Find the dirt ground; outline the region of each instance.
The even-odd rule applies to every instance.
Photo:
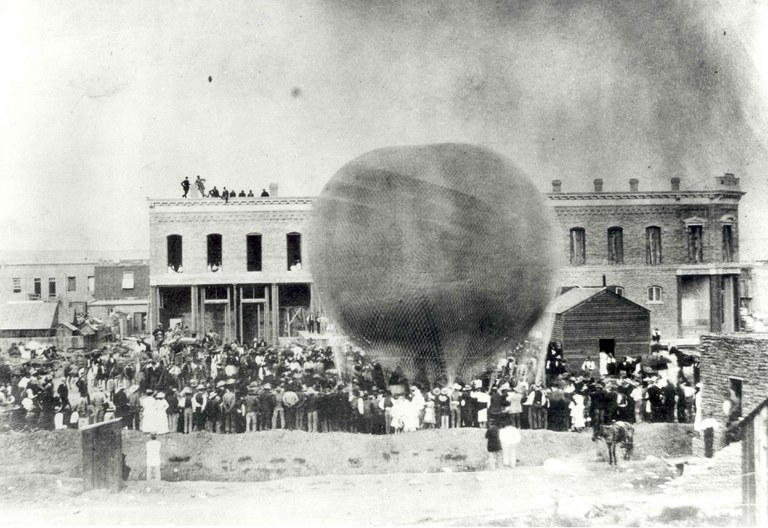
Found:
[[[101,491],[82,492],[80,444],[78,432],[0,435],[0,507],[2,524],[118,524],[343,525],[552,526],[659,526],[740,525],[740,446],[731,446],[711,460],[690,457],[691,427],[672,424],[639,424],[636,428],[636,448],[631,460],[613,468],[597,460],[603,445],[593,444],[589,434],[525,431],[517,455],[521,465],[513,469],[487,471],[484,434],[478,429],[436,430],[386,437],[338,433],[313,435],[307,433],[278,431],[248,435],[166,435],[163,439],[163,483],[144,482],[143,448],[145,435],[124,431],[123,446],[133,473],[119,495]],[[674,462],[687,461],[681,477]]]

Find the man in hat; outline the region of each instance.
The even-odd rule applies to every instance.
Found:
[[[179,430],[179,398],[175,389],[171,386],[165,396],[165,400],[168,404],[168,408],[164,411],[168,419],[168,433],[174,433]]]
[[[251,383],[248,387],[246,396],[244,400],[246,427],[246,432],[255,432],[257,425],[258,399],[256,392],[257,388],[256,383]]]
[[[232,389],[231,385],[226,385],[224,394],[221,401],[221,410],[223,417],[224,427],[224,431],[227,435],[233,433],[233,422],[236,405],[236,396]]]
[[[280,418],[281,429],[285,429],[285,411],[283,403],[283,388],[278,385],[273,392],[273,410],[271,426],[272,429],[277,429],[278,416]]]
[[[318,403],[317,391],[311,386],[307,388],[305,395],[305,403],[304,405],[307,416],[307,428],[309,433],[319,432],[318,426],[319,422]]]
[[[206,430],[206,423],[207,419],[206,412],[208,395],[205,390],[205,388],[202,384],[197,387],[197,389],[194,394],[189,394],[192,407],[192,422],[190,427],[190,431],[194,430],[201,431]]]

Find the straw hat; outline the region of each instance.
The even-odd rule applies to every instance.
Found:
[[[225,386],[226,384],[226,382],[222,380],[218,382],[217,381],[216,388],[221,388]]]
[[[155,396],[156,399],[164,399],[165,397],[165,393],[163,392],[158,392]]]

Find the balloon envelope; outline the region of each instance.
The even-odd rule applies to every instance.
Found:
[[[424,369],[430,378],[445,373],[450,377],[473,374],[488,367],[500,349],[522,338],[543,312],[553,293],[552,283],[555,266],[553,224],[542,196],[526,175],[505,158],[489,150],[467,144],[440,144],[379,149],[358,157],[337,172],[314,203],[309,250],[312,273],[323,303],[335,320],[354,339],[373,353],[386,367],[402,366],[408,376]]]

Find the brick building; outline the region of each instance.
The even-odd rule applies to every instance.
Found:
[[[629,192],[605,191],[601,179],[594,180],[594,192],[562,192],[562,183],[557,180],[553,182],[553,192],[546,195],[560,225],[564,260],[561,267],[560,285],[596,286],[607,284],[632,301],[650,310],[651,327],[659,327],[664,340],[694,338],[703,333],[735,331],[739,326],[739,278],[738,205],[742,194],[738,180],[731,173],[714,179],[710,190],[681,190],[679,178],[673,178],[668,191],[640,191],[637,179],[630,180]]]
[[[94,299],[93,294],[95,287],[94,262],[34,263],[8,263],[0,265],[0,304],[15,301],[41,301],[57,303],[58,321],[73,322],[75,314],[83,314],[87,312],[87,303]]]
[[[727,418],[723,412],[723,401],[728,398],[731,388],[741,400],[741,414],[746,415],[763,402],[768,394],[768,334],[733,334],[729,335],[701,335],[699,349],[701,355],[700,380],[702,384],[702,407],[705,414],[711,412],[721,426],[716,432],[716,444],[718,448],[723,446],[724,430]],[[694,442],[694,453],[703,454],[703,440],[697,437]]]
[[[122,261],[115,263],[105,263],[97,265],[94,270],[95,280],[94,301],[89,303],[89,312],[94,318],[105,319],[113,315],[116,319],[116,332],[123,337],[147,332],[147,320],[150,289],[148,261]]]
[[[298,335],[310,316],[318,316],[320,312],[313,286],[305,236],[312,206],[312,198],[278,198],[276,186],[271,186],[271,198],[232,198],[228,201],[210,198],[196,198],[173,200],[149,199],[150,219],[150,327],[154,328],[159,321],[166,328],[178,322],[198,333],[212,329],[224,339],[237,339],[247,342],[261,337],[271,343]]]

